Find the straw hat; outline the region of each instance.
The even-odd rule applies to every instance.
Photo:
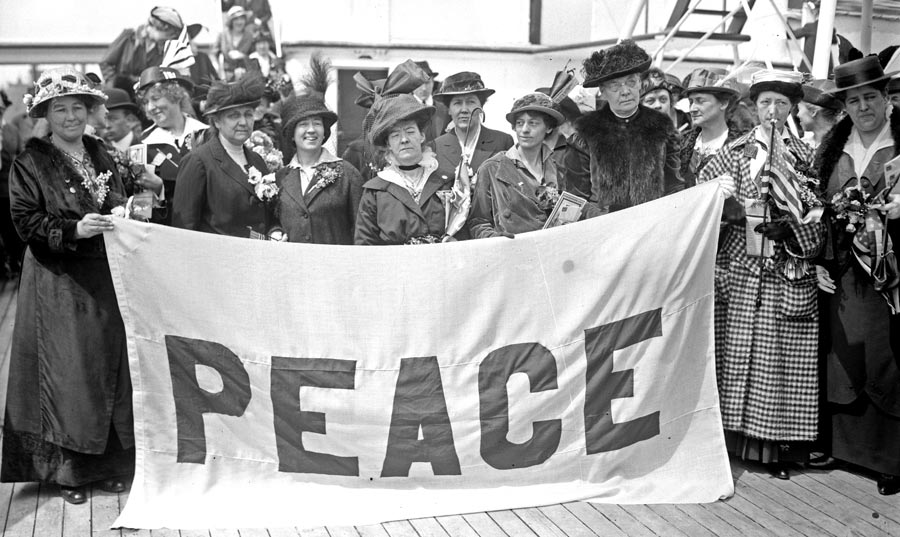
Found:
[[[34,95],[26,94],[24,101],[27,113],[32,117],[36,118],[45,116],[47,106],[52,99],[63,96],[85,96],[96,105],[104,103],[108,98],[101,90],[96,88],[83,74],[69,67],[61,67],[44,71],[38,79],[34,86]]]
[[[755,102],[760,93],[767,91],[771,91],[782,94],[787,97],[795,104],[801,100],[803,96],[802,84],[803,80],[803,75],[798,71],[770,70],[765,69],[755,72],[751,77],[751,83],[748,92],[750,99]]]

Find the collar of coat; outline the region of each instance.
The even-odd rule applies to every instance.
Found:
[[[842,154],[845,146],[852,132],[853,124],[851,119],[848,115],[840,121],[825,135],[818,149],[813,166],[824,185],[831,176]],[[892,112],[890,119],[890,133],[894,142],[894,155],[900,154],[900,109],[895,108]]]
[[[98,212],[109,213],[112,207],[122,204],[126,201],[111,191],[107,196],[102,207],[98,207],[96,202],[86,188],[81,185],[83,178],[60,149],[53,144],[49,137],[41,138],[33,137],[26,144],[26,149],[30,149],[45,157],[44,159],[35,159],[36,165],[41,166],[41,179],[46,179],[49,184],[62,185],[68,179],[78,201],[79,206],[83,213]],[[82,135],[82,141],[95,170],[99,174],[109,171],[113,176],[110,181],[118,180],[118,172],[104,142],[98,138],[88,135]]]
[[[626,123],[630,124],[633,130],[629,135],[635,137],[629,139],[629,144],[641,138],[651,145],[665,143],[668,135],[674,128],[670,119],[667,115],[639,104],[637,112],[628,118],[620,118],[611,111],[607,103],[602,108],[583,116],[576,121],[576,129],[589,144],[596,148],[605,146],[607,139],[620,139],[620,132],[611,129],[612,126]]]

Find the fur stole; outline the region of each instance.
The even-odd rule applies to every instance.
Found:
[[[851,118],[847,116],[840,121],[826,134],[821,143],[816,154],[813,167],[824,188],[827,184],[843,153],[844,148],[851,134],[853,125]],[[895,107],[890,118],[890,133],[894,142],[894,155],[900,154],[900,108]]]
[[[112,174],[109,180],[110,190],[105,199],[102,207],[98,207],[90,192],[82,184],[82,177],[69,160],[48,138],[31,138],[26,144],[26,149],[34,152],[33,160],[40,178],[53,188],[65,188],[67,178],[69,187],[73,189],[83,215],[92,212],[108,214],[113,207],[124,204],[126,200],[118,171],[103,141],[85,134],[82,138],[85,149],[98,175],[108,171]]]
[[[587,143],[595,166],[592,166],[592,182],[599,191],[599,203],[615,207],[629,207],[664,196],[664,172],[666,161],[666,146],[668,137],[674,133],[674,128],[668,116],[641,105],[637,113],[626,121],[619,118],[606,106],[581,118],[576,123],[576,129]]]

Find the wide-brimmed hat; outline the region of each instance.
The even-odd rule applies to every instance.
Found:
[[[424,105],[411,94],[401,94],[377,98],[369,111],[372,115],[371,128],[366,134],[367,140],[371,145],[384,148],[389,131],[400,122],[412,120],[421,126],[428,122],[435,111],[435,107]]]
[[[328,109],[322,97],[318,95],[291,96],[283,102],[281,111],[282,127],[282,140],[292,141],[295,128],[300,121],[313,117],[321,117],[324,126],[326,142],[330,134],[330,129],[338,119],[336,114]]]
[[[687,97],[694,93],[709,93],[723,96],[727,99],[734,99],[740,96],[740,89],[735,78],[728,78],[728,71],[722,68],[706,67],[695,69],[685,78],[685,87],[682,92],[682,97]]]
[[[161,22],[178,30],[182,29],[184,25],[181,16],[176,9],[166,6],[158,6],[151,9],[150,14],[150,18]]]
[[[106,108],[111,111],[118,109],[122,109],[129,110],[137,116],[140,114],[140,109],[131,99],[128,93],[124,90],[117,88],[112,88],[107,87],[101,89],[107,95]]]
[[[826,79],[819,79],[809,81],[802,86],[803,94],[803,101],[809,103],[814,104],[821,107],[839,111],[843,109],[843,102],[831,93],[836,87],[833,81]]]
[[[898,71],[885,73],[877,56],[871,55],[856,60],[850,61],[834,67],[834,75],[835,89],[827,93],[844,100],[847,90],[871,85],[881,88],[886,87],[889,79]]]
[[[554,104],[549,96],[540,92],[533,92],[516,99],[510,112],[505,116],[508,122],[513,125],[518,114],[529,111],[540,112],[553,118],[557,124],[563,123],[566,119],[564,115],[554,108]]]
[[[69,96],[85,96],[95,104],[103,104],[107,98],[105,94],[93,84],[81,73],[68,66],[45,70],[34,85],[34,95],[26,94],[23,100],[26,107],[26,112],[33,118],[43,117],[49,102],[56,97]]]
[[[192,40],[197,37],[202,30],[207,29],[204,25],[197,23],[193,23],[186,26],[188,38]]]
[[[236,81],[232,82],[213,81],[207,94],[206,105],[203,112],[205,116],[209,116],[232,108],[249,106],[255,108],[262,98],[265,90],[265,80],[257,74],[249,74]]]
[[[429,65],[428,61],[415,61],[416,65],[418,65],[431,79],[435,79],[439,73],[432,71]]]
[[[625,40],[607,49],[596,51],[588,58],[583,63],[584,82],[582,87],[598,87],[604,82],[636,73],[642,73],[651,67],[651,59],[647,53],[632,40]]]
[[[767,91],[771,91],[782,94],[790,99],[795,104],[801,100],[803,96],[802,84],[803,80],[803,74],[797,71],[773,70],[763,69],[752,74],[751,79],[751,84],[748,91],[749,98],[755,102],[760,93]]]
[[[886,89],[888,94],[900,93],[900,78],[892,78],[889,82]]]
[[[448,76],[442,83],[438,92],[433,94],[433,97],[440,98],[448,103],[455,95],[476,94],[483,103],[489,96],[495,93],[495,90],[486,88],[479,74],[474,72],[465,71]]]
[[[138,81],[134,86],[135,93],[140,92],[158,83],[173,82],[183,87],[190,94],[193,90],[194,86],[191,80],[181,75],[177,70],[167,67],[151,66],[142,71]]]
[[[386,82],[387,78],[379,79],[368,81],[374,90],[374,92],[361,91],[360,95],[355,99],[354,103],[359,106],[368,109],[372,106],[377,95],[381,94]]]
[[[651,91],[659,90],[661,89],[667,91],[671,96],[673,92],[671,85],[665,73],[661,69],[653,67],[649,69],[642,74],[641,87],[641,92],[640,94],[642,98]]]

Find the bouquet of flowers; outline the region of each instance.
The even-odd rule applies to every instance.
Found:
[[[262,131],[256,130],[251,135],[246,143],[249,149],[258,154],[264,159],[269,172],[275,172],[283,167],[283,153],[275,147],[271,137]]]
[[[537,188],[535,193],[539,207],[549,215],[552,212],[558,201],[560,196],[558,189],[555,185],[542,185]]]
[[[279,192],[279,188],[275,183],[275,174],[271,173],[264,175],[254,167],[250,167],[248,171],[248,182],[253,185],[256,196],[263,202],[270,202],[275,199]]]
[[[108,152],[114,162],[125,187],[127,191],[139,191],[143,188],[134,183],[145,172],[142,164],[133,162],[127,152],[120,151],[114,148],[110,148]]]
[[[870,205],[875,204],[873,197],[862,189],[857,181],[855,185],[846,188],[835,193],[832,197],[829,204],[833,212],[835,220],[843,224],[846,232],[853,234],[860,230],[865,228],[867,215],[870,209]]]

